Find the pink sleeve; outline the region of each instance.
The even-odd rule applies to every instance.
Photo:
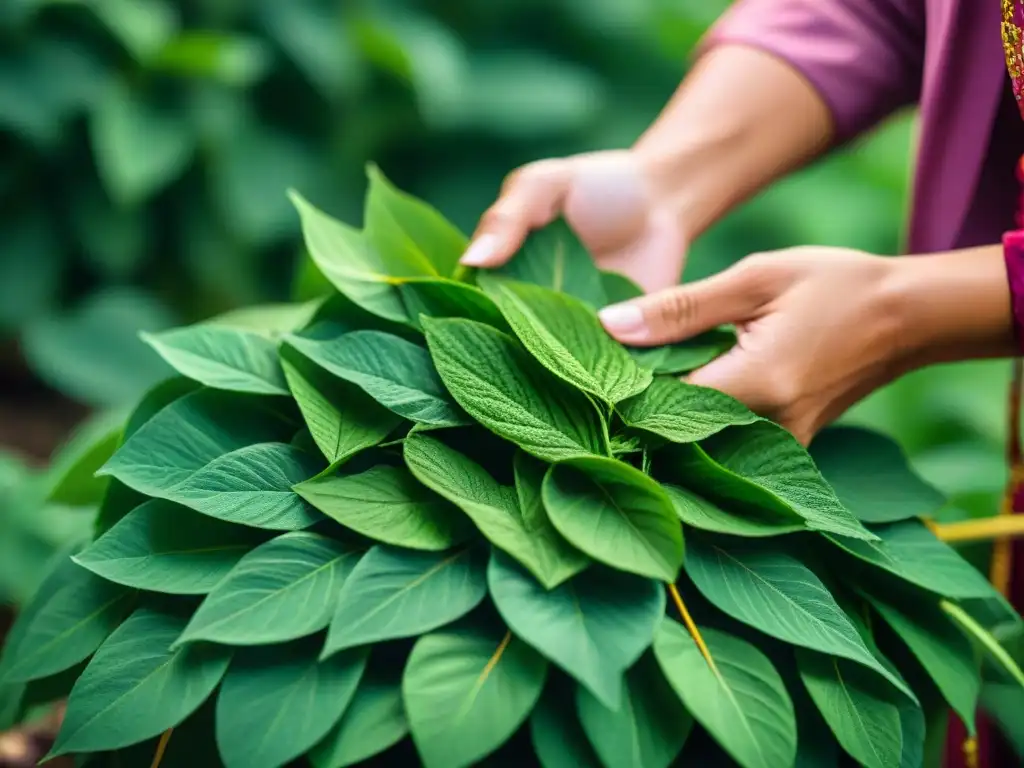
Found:
[[[868,129],[899,108],[914,103],[919,97],[923,69],[925,26],[923,0],[737,0],[713,27],[701,47],[725,43],[737,43],[759,48],[786,61],[803,75],[819,92],[833,113],[839,144]],[[751,73],[750,87],[756,87],[756,73]]]

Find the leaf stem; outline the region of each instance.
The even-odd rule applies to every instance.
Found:
[[[174,729],[170,728],[162,733],[158,743],[156,749],[150,768],[159,768],[162,761],[170,739]]]
[[[925,521],[926,526],[942,541],[949,542],[997,541],[1024,537],[1024,516],[1004,514],[1000,514],[991,517],[979,519],[948,523],[936,523],[932,521]]]
[[[667,589],[686,627],[702,655],[715,675],[720,678],[720,674],[712,657],[675,584],[670,582],[666,582]]]

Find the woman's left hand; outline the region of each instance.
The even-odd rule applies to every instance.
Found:
[[[713,277],[605,308],[600,315],[608,332],[623,343],[636,346],[651,346],[679,341],[722,324],[735,324],[739,341],[732,350],[691,374],[686,380],[732,394],[756,412],[783,425],[805,444],[822,428],[863,397],[910,369],[912,353],[906,341],[902,287],[897,260],[841,248],[802,247],[750,256]]]

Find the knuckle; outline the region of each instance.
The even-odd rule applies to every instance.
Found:
[[[510,209],[500,201],[487,209],[480,218],[480,229],[492,230],[503,229],[515,222],[515,217]]]
[[[697,317],[698,309],[697,302],[691,294],[684,290],[667,291],[652,307],[653,320],[659,327],[670,328],[680,326],[686,326],[694,323]]]

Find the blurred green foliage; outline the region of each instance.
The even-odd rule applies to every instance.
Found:
[[[17,340],[32,369],[45,382],[88,405],[109,406],[129,401],[167,371],[135,335],[249,303],[288,298],[300,253],[298,219],[284,192],[290,185],[342,220],[359,221],[367,161],[376,161],[397,186],[432,202],[467,232],[512,167],[546,156],[628,146],[655,117],[680,80],[696,42],[728,2],[718,0],[229,0],[5,0],[0,12],[0,333]],[[809,243],[844,245],[887,254],[897,253],[905,210],[911,118],[904,115],[865,140],[787,180],[730,216],[694,245],[686,277],[705,275],[752,251]],[[1006,363],[984,363],[919,372],[869,399],[848,417],[896,435],[921,471],[955,499],[948,516],[992,513],[1002,479]]]

